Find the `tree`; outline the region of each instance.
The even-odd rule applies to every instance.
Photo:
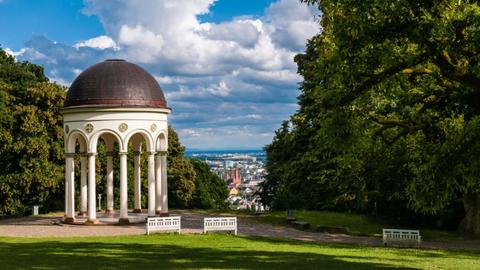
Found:
[[[480,181],[477,164],[479,131],[476,127],[480,111],[480,43],[480,7],[477,1],[462,0],[404,1],[303,0],[308,3],[317,5],[323,14],[321,21],[322,32],[308,41],[306,53],[296,56],[298,71],[304,78],[299,99],[300,110],[290,119],[292,143],[298,146],[303,156],[293,153],[289,172],[295,172],[295,168],[313,168],[310,172],[299,174],[302,180],[289,178],[289,184],[296,182],[319,188],[326,198],[317,198],[320,207],[327,205],[364,208],[371,204],[372,200],[389,201],[395,199],[406,203],[412,210],[434,215],[458,199],[463,200],[466,215],[460,226],[464,232],[480,234]],[[385,185],[383,178],[394,186]],[[382,165],[383,158],[388,166]]]
[[[266,164],[266,168],[269,173],[266,176],[266,180],[260,184],[260,196],[264,205],[273,205],[275,200],[280,201],[285,201],[280,198],[282,193],[282,188],[280,187],[280,183],[288,183],[288,181],[280,180],[286,176],[289,162],[292,158],[290,154],[292,152],[290,148],[292,140],[288,138],[289,134],[289,121],[284,121],[281,128],[276,131],[275,136],[272,143],[264,148],[268,156]],[[285,205],[283,208],[281,204],[274,208],[281,208],[279,209],[294,207],[294,205]]]
[[[192,164],[196,174],[195,183],[195,190],[193,194],[193,199],[190,207],[205,209],[225,209],[228,204],[226,203],[229,193],[227,186],[224,180],[210,170],[208,164],[203,161],[196,159],[189,159],[189,162]]]
[[[196,174],[193,166],[184,156],[185,147],[180,142],[177,133],[169,125],[168,132],[168,153],[167,157],[168,169],[167,168],[168,179],[169,204],[174,207],[178,207],[185,208],[191,206],[193,198],[193,194],[195,189],[195,182]]]
[[[63,165],[63,136],[62,119],[58,108],[62,108],[66,89],[54,83],[50,83],[44,74],[42,67],[26,62],[18,62],[0,48],[0,155],[1,159],[0,174],[0,215],[23,213],[26,207],[36,204],[45,206],[55,204],[47,200],[56,196],[63,187],[64,170]]]

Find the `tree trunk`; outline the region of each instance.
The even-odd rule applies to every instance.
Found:
[[[459,228],[459,232],[473,235],[480,236],[480,193],[466,193],[463,198],[464,208],[466,213],[464,218],[460,224]]]

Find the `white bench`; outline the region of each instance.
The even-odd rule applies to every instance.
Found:
[[[157,231],[171,231],[181,233],[181,217],[179,216],[174,216],[170,217],[151,217],[147,218],[146,227],[146,234],[149,235],[151,231],[152,232]]]
[[[402,243],[416,243],[418,248],[419,247],[420,247],[421,242],[421,238],[420,231],[418,230],[413,230],[391,229],[383,229],[383,243],[385,246],[393,242]]]
[[[233,231],[236,236],[237,234],[237,218],[235,217],[216,217],[212,218],[204,218],[204,233],[206,233],[209,231]]]

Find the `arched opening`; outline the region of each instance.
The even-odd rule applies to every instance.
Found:
[[[119,165],[119,155],[120,143],[119,138],[107,132],[101,134],[97,143],[97,153],[96,171],[98,176],[96,178],[97,188],[97,199],[101,198],[98,202],[102,204],[98,206],[99,210],[105,210],[106,215],[111,217],[114,216],[116,207],[118,210],[119,201],[118,196],[114,196],[119,193]]]
[[[126,206],[122,208],[122,199],[125,200],[126,187],[122,183],[122,176],[126,174],[126,168],[120,167],[120,177],[115,177],[114,165],[118,155],[122,156],[121,150],[123,146],[121,138],[118,134],[111,130],[100,130],[92,135],[89,143],[88,162],[88,198],[87,202],[88,208],[88,218],[87,223],[95,224],[97,221],[96,215],[97,207],[101,209],[106,209],[107,215],[113,216],[115,212],[115,206],[114,201],[115,197],[115,187],[118,186],[116,179],[120,178],[120,200],[121,216],[128,221],[128,215],[126,212]],[[97,199],[100,201],[102,197],[105,207],[97,204]],[[122,197],[122,192],[124,193]],[[126,178],[125,183],[126,186]]]
[[[133,213],[142,213],[143,205],[145,205],[142,195],[142,188],[144,185],[143,179],[146,174],[144,168],[146,168],[145,163],[145,151],[149,149],[146,147],[147,141],[142,134],[138,133],[134,133],[129,139],[129,144],[128,148],[130,149],[129,154],[129,164],[132,169],[131,172],[129,170],[129,175],[133,180]]]
[[[133,189],[133,213],[142,213],[143,206],[147,206],[147,212],[149,216],[155,216],[155,193],[154,170],[154,151],[151,134],[148,131],[141,129],[134,130],[126,136],[126,143],[128,143],[128,147],[129,167],[132,168],[129,172],[129,178],[133,179],[133,181],[129,181],[131,189]],[[142,196],[142,189],[147,189],[147,196]]]

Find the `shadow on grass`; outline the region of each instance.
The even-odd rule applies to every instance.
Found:
[[[367,258],[345,255],[329,255],[310,252],[302,252],[286,249],[276,251],[258,250],[249,250],[245,244],[222,247],[216,247],[214,242],[211,247],[188,247],[188,241],[179,240],[179,244],[173,244],[169,240],[167,244],[162,244],[162,237],[151,238],[137,238],[119,243],[97,242],[93,239],[81,239],[77,242],[57,241],[14,241],[0,242],[0,269],[28,269],[32,268],[45,269],[159,269],[186,268],[195,269],[206,268],[217,269],[230,268],[253,269],[415,269],[413,268],[397,267],[373,262]],[[268,244],[274,240],[266,238],[256,239],[258,238],[241,237],[253,244]],[[344,245],[333,245],[332,248],[340,248]],[[358,258],[362,262],[351,262]],[[282,243],[291,244],[290,240]],[[290,248],[295,249],[295,245]]]

